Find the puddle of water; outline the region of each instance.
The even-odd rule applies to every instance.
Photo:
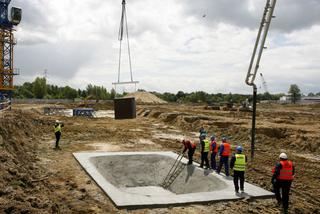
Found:
[[[152,126],[159,127],[161,126],[161,124],[155,123],[156,124],[152,124]]]
[[[165,139],[182,140],[184,139],[184,135],[177,134],[161,133],[157,133],[155,134],[151,137],[156,138]]]
[[[67,109],[62,111],[61,111],[64,116],[71,117],[73,116],[73,110],[71,109]]]
[[[103,151],[119,151],[120,149],[120,147],[116,145],[114,145],[103,143],[88,143],[87,145],[94,148],[94,150]]]
[[[154,145],[155,143],[152,141],[148,139],[139,139],[138,144]]]
[[[199,137],[199,132],[191,132],[190,134],[193,136],[198,137]]]
[[[179,130],[173,129],[169,129],[170,132],[181,133],[181,131]]]
[[[99,110],[94,112],[94,117],[97,118],[102,118],[106,117],[110,118],[114,118],[114,110]]]
[[[138,128],[134,129],[129,129],[129,131],[137,132],[141,132],[145,130],[143,130]]]
[[[293,155],[300,157],[305,158],[312,161],[316,162],[320,162],[320,155],[305,154],[296,154],[296,153]]]

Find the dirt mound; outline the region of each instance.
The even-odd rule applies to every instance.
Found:
[[[46,187],[39,185],[39,179],[44,175],[44,170],[36,164],[39,160],[35,152],[38,148],[37,141],[35,135],[35,130],[39,135],[42,131],[36,128],[36,126],[40,121],[36,120],[31,119],[31,114],[27,114],[21,111],[11,111],[4,114],[0,121],[0,187],[0,210],[4,210],[5,213],[42,213],[43,209],[54,211],[55,209],[55,204],[50,201],[48,197],[41,196],[41,192]]]
[[[132,93],[125,96],[125,98],[134,97],[137,103],[142,104],[163,104],[167,103],[167,102],[159,98],[153,94],[148,92],[134,92],[136,93]]]

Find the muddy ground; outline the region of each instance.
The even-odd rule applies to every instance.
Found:
[[[116,120],[109,118],[80,118],[57,116],[46,116],[42,114],[43,105],[14,105],[12,111],[0,112],[0,213],[177,213],[280,213],[280,209],[276,205],[275,199],[250,200],[246,199],[235,202],[226,202],[202,204],[175,207],[133,210],[118,210],[111,201],[94,183],[72,156],[72,152],[92,150],[115,151],[171,151],[180,152],[181,146],[179,139],[185,137],[196,140],[199,128],[203,125],[210,133],[214,133],[219,137],[223,135],[229,136],[232,145],[243,144],[246,154],[250,155],[250,132],[251,116],[248,112],[205,110],[204,106],[170,105],[147,106],[143,105],[137,107],[137,118],[133,120]],[[246,175],[247,181],[270,190],[271,169],[277,160],[279,153],[285,151],[296,166],[296,175],[292,188],[291,196],[290,213],[320,213],[320,105],[302,106],[286,106],[274,105],[258,105],[257,130],[257,142],[254,162],[250,161]],[[65,125],[62,135],[61,150],[53,150],[54,138],[52,124],[57,119],[62,120]],[[199,161],[199,151],[197,151],[195,160]]]

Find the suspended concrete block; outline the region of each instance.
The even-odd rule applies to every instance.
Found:
[[[118,98],[114,99],[114,103],[115,119],[132,119],[136,118],[136,104],[134,96],[129,98]]]

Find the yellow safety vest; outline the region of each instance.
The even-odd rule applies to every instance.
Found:
[[[234,170],[239,171],[245,171],[245,167],[246,163],[245,156],[244,154],[235,154],[236,160],[234,166]]]
[[[55,133],[60,131],[61,133],[61,124],[57,125],[59,126],[54,126],[54,131]]]
[[[204,140],[204,145],[205,143],[204,148],[204,152],[209,152],[210,148],[210,142],[208,140]]]

